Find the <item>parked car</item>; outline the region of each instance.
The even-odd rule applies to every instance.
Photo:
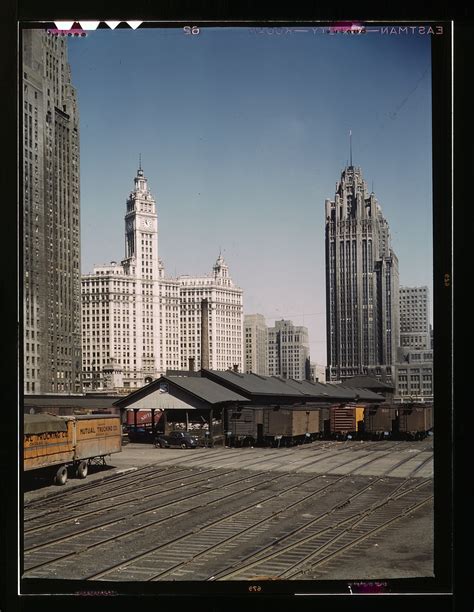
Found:
[[[196,448],[199,443],[199,437],[190,435],[188,432],[177,431],[173,431],[168,435],[158,435],[155,440],[155,447],[160,448],[178,447],[181,448]]]
[[[154,438],[153,432],[151,428],[139,427],[135,428],[132,426],[128,428],[128,437],[131,442],[153,442]]]

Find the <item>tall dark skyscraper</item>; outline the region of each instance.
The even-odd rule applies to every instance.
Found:
[[[399,283],[398,260],[390,245],[389,227],[373,192],[369,192],[360,168],[353,166],[352,162],[342,171],[341,178],[337,184],[334,201],[326,200],[326,288],[327,310],[327,381],[335,381],[362,374],[371,375],[384,380],[392,380],[399,342]]]
[[[65,39],[49,35],[44,30],[23,30],[23,77],[22,81],[23,127],[23,219],[24,357],[24,393],[62,392],[81,392],[80,289],[80,204],[79,181],[79,119],[75,91],[71,83],[70,70],[67,59],[67,44]]]

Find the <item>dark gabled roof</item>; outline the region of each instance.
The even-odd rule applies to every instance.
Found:
[[[203,378],[192,373],[190,376],[163,376],[140,388],[114,403],[119,407],[126,407],[149,394],[157,392],[160,388],[161,383],[166,382],[179,388],[200,400],[212,405],[228,402],[250,402],[247,398],[225,387],[206,378]]]
[[[361,401],[378,402],[385,402],[385,397],[368,389],[363,388],[349,387],[344,387],[344,390],[349,391],[353,396],[353,402]]]
[[[245,374],[230,371],[201,370],[203,376],[209,376],[225,385],[230,385],[235,388],[241,393],[253,396],[263,395],[274,396],[281,396],[294,399],[307,400],[311,398],[319,400],[325,400],[332,403],[340,400],[345,401],[384,401],[383,397],[366,389],[343,387],[339,384],[335,385],[306,381],[299,381],[292,379],[286,379],[276,376],[263,376],[251,373]]]
[[[343,387],[340,385],[325,384],[308,381],[300,381],[293,379],[283,379],[277,376],[276,378],[282,381],[286,384],[298,390],[302,393],[312,398],[325,398],[329,402],[338,400],[355,401],[359,400],[374,401],[383,401],[384,397],[366,389]]]
[[[300,391],[285,384],[283,379],[267,376],[263,376],[251,373],[247,374],[239,373],[232,371],[201,370],[203,377],[209,376],[213,379],[215,378],[223,384],[229,384],[238,389],[243,393],[254,395],[283,396],[297,398],[305,395]]]
[[[282,382],[288,386],[298,391],[306,396],[320,398],[331,399],[333,396],[332,390],[327,388],[326,385],[319,383],[314,383],[310,381],[301,381],[293,379],[285,379],[276,376],[272,377]]]
[[[167,376],[162,378],[168,381],[178,387],[211,404],[217,404],[225,402],[249,402],[250,400],[209,379],[195,376],[186,377],[182,376]]]
[[[377,389],[390,391],[389,390],[394,390],[394,386],[385,382],[379,381],[378,379],[368,376],[355,376],[344,380],[341,384],[342,386],[354,388]]]

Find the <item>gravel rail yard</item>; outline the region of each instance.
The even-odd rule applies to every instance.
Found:
[[[433,575],[433,540],[432,439],[416,442],[319,442],[286,449],[155,449],[146,445],[129,445],[111,459],[109,470],[96,472],[86,481],[69,481],[65,487],[45,487],[25,492],[23,577],[118,581],[205,581],[254,580],[260,577],[288,580],[419,577]]]

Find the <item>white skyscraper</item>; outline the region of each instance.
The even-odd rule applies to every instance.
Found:
[[[140,387],[170,370],[188,369],[190,357],[194,358],[197,370],[201,367],[201,301],[207,297],[209,310],[209,368],[223,370],[236,367],[243,372],[243,291],[234,285],[228,273],[228,266],[220,255],[210,275],[201,277],[182,276],[178,278],[167,278],[158,251],[158,220],[155,202],[140,164],[134,183],[134,188],[127,199],[125,219],[125,257],[120,264],[114,261],[107,265],[95,266],[93,273],[82,276],[82,316],[83,382],[85,390],[102,389],[130,389]]]
[[[209,369],[224,370],[237,366],[239,372],[243,372],[244,368],[243,341],[243,290],[235,286],[229,275],[228,267],[220,254],[210,275],[199,277],[179,276],[181,319],[181,367],[186,370],[189,365],[189,358],[194,358],[196,370],[201,368],[201,304],[203,299],[208,299],[209,317]]]
[[[134,188],[126,202],[125,229],[125,259],[119,264],[112,262],[108,265],[96,266],[93,273],[82,276],[82,333],[84,389],[104,389],[104,368],[109,371],[111,366],[122,373],[123,388],[136,388],[164,373],[167,367],[178,367],[179,327],[179,302],[178,284],[164,277],[163,266],[158,257],[158,222],[155,201],[148,187],[141,165],[134,180]]]

